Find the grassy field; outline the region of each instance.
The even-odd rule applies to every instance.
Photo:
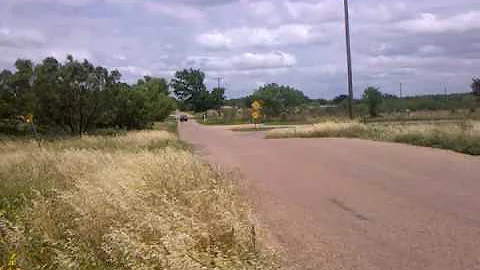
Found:
[[[267,133],[267,138],[281,138],[300,137],[304,138],[325,137],[336,137],[357,138],[395,142],[452,150],[458,152],[473,155],[480,155],[480,122],[468,121],[454,123],[421,123],[399,124],[364,124],[353,122],[329,122],[321,123],[309,126],[285,129],[272,130]]]
[[[164,131],[140,131],[118,136],[92,136],[44,141],[41,146],[30,140],[1,138],[0,143],[0,237],[0,269],[221,269],[276,269],[271,252],[264,253],[258,250],[262,243],[256,236],[248,207],[242,199],[232,181],[206,164],[189,151],[189,147],[179,141],[174,134]]]

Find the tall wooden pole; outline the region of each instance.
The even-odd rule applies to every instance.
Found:
[[[350,119],[353,119],[353,89],[352,68],[351,52],[350,39],[349,18],[349,15],[348,0],[344,0],[345,16],[345,25],[346,41],[347,59],[348,81],[348,111]]]

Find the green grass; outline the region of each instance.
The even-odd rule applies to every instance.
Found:
[[[207,119],[207,120],[205,123],[201,118],[197,120],[198,123],[206,125],[234,125],[245,124],[249,124],[249,122],[244,120],[239,119],[231,120],[218,119],[214,118]]]
[[[269,131],[266,137],[271,139],[280,138],[290,138],[294,137],[307,138],[341,137],[346,138],[357,138],[410,144],[420,146],[430,147],[451,150],[461,153],[472,155],[480,155],[480,124],[477,122],[467,122],[463,121],[458,123],[422,124],[391,124],[387,125],[383,124],[364,124],[351,122],[347,123],[329,122],[317,124],[313,126]]]
[[[480,155],[480,136],[454,135],[447,135],[440,131],[427,134],[417,133],[412,132],[412,133],[397,135],[391,140],[394,142],[405,143],[420,146],[432,147],[435,148],[452,150],[456,152],[472,155]]]

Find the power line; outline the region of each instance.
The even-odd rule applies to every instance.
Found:
[[[220,76],[215,78],[217,81],[217,88],[220,89],[221,82],[223,78]]]

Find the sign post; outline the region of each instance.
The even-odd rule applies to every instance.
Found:
[[[262,106],[260,102],[256,100],[252,103],[251,107],[252,109],[252,117],[254,120],[255,125],[255,129],[257,129],[257,122],[261,119],[262,115]]]

